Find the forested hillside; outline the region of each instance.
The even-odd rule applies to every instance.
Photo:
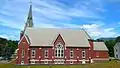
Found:
[[[11,55],[14,53],[17,48],[18,41],[9,40],[2,38],[0,38],[0,57],[4,57],[4,59],[10,59]]]

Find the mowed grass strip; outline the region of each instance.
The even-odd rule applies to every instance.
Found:
[[[0,68],[120,68],[120,62],[113,61],[109,61],[109,62],[100,63],[96,63],[83,65],[79,64],[81,65],[51,65],[53,66],[47,65],[39,65],[25,66],[17,66],[13,64],[0,64]]]

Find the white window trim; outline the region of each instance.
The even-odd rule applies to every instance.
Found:
[[[35,58],[36,52],[36,50],[34,49],[32,49],[31,54],[31,58]],[[34,52],[34,57],[33,54],[33,50]]]
[[[46,59],[44,60],[44,64],[48,64],[48,61],[50,60]]]
[[[70,64],[73,64],[74,62],[75,61],[70,61]]]
[[[22,50],[22,58],[24,58],[25,54],[25,50],[23,48]]]
[[[64,61],[66,60],[62,59],[55,59],[54,62],[54,64],[64,64]]]
[[[45,58],[48,58],[48,51],[47,47],[44,51],[44,54]],[[47,55],[46,57],[46,53],[47,51]]]
[[[44,64],[48,64],[48,61],[44,61]]]
[[[35,61],[31,61],[31,64],[35,64]]]
[[[61,61],[61,64],[64,64],[64,61]]]
[[[54,49],[55,53],[55,57],[58,58],[64,58],[64,46],[59,42],[55,47],[55,51]],[[63,49],[63,57],[62,55],[61,51],[62,52]],[[60,45],[60,48],[56,46]],[[57,57],[56,54],[56,49],[57,50]],[[60,53],[58,53],[58,52],[60,49]],[[60,54],[60,57],[59,55]]]
[[[70,58],[74,58],[74,51],[72,47],[70,50]],[[73,53],[73,56],[71,56],[71,51]],[[71,49],[72,49],[73,50],[71,50]]]
[[[86,52],[84,48],[82,51],[82,58],[85,58],[86,56]],[[84,55],[83,57],[83,53],[84,51]]]

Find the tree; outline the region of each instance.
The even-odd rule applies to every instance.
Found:
[[[9,58],[13,55],[11,54],[15,54],[14,53],[17,48],[17,45],[18,41],[9,40],[2,38],[0,38],[0,56],[4,57],[6,59],[11,59]]]
[[[100,39],[98,39],[95,41],[102,42],[104,41]]]
[[[119,35],[116,39],[116,42],[120,42],[120,36]]]
[[[114,40],[107,40],[109,41],[105,41],[105,43],[109,51],[110,52],[108,52],[110,57],[114,57],[114,49],[113,48],[116,43],[116,41]]]
[[[4,52],[3,52],[5,48],[5,46],[0,44],[0,56],[3,56]]]

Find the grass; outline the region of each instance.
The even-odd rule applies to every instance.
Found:
[[[83,65],[54,65],[50,67],[49,65],[40,65],[26,66],[17,66],[13,64],[9,63],[11,64],[0,64],[0,68],[120,68],[120,62],[113,61],[109,61],[109,62],[100,63],[96,63]]]

